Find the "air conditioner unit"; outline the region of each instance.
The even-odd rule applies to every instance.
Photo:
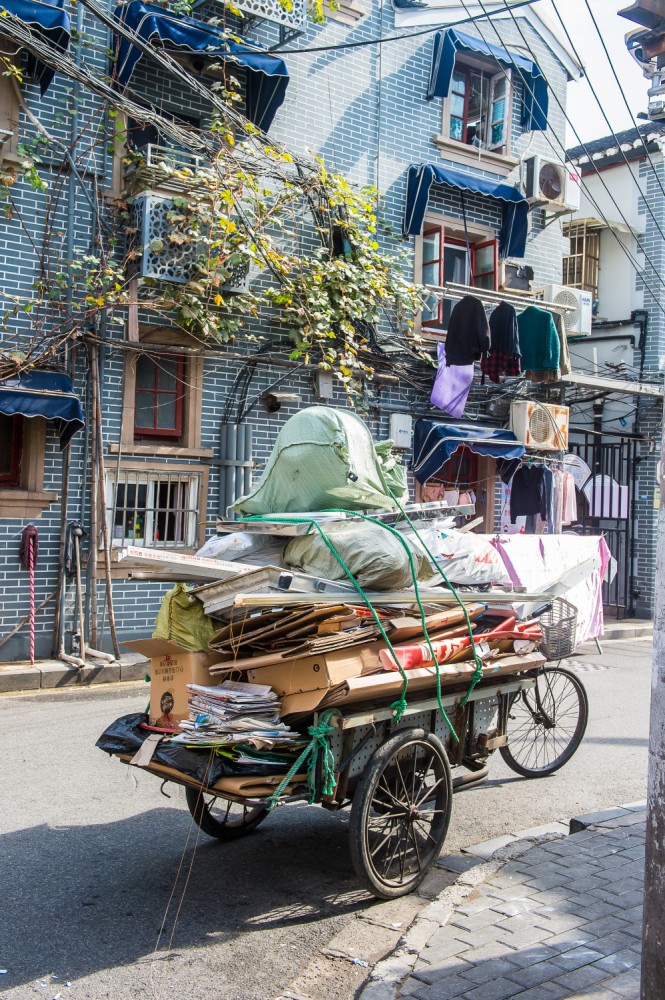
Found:
[[[510,422],[511,430],[527,449],[539,451],[566,451],[568,446],[569,416],[569,407],[559,406],[528,400],[528,401],[512,401]]]
[[[590,336],[592,329],[593,298],[590,292],[572,287],[556,285],[547,285],[537,289],[535,293],[545,301],[569,307],[561,313],[565,330],[568,337],[585,337]]]
[[[142,250],[139,271],[140,277],[172,283],[186,283],[194,277],[198,269],[199,248],[194,244],[189,243],[181,245],[169,240],[168,235],[173,227],[168,218],[174,204],[173,200],[153,193],[147,193],[135,198],[131,206],[131,225],[136,229]],[[249,268],[243,263],[231,268],[227,281],[219,287],[222,293],[243,293],[249,289]]]
[[[581,202],[581,176],[570,164],[549,160],[539,155],[534,155],[525,160],[523,170],[523,187],[526,198],[532,203],[553,212],[562,212],[579,210]]]

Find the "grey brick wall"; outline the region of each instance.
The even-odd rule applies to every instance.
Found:
[[[291,78],[286,100],[276,118],[271,134],[297,151],[313,150],[356,184],[376,184],[381,195],[381,213],[396,235],[400,233],[407,167],[412,163],[445,161],[432,140],[442,129],[442,101],[425,99],[433,42],[431,34],[377,46],[286,56]],[[12,297],[29,298],[37,275],[33,246],[43,241],[51,192],[64,188],[47,226],[51,236],[49,259],[52,267],[61,267],[66,258],[69,196],[76,248],[84,251],[94,244],[91,213],[83,193],[62,174],[59,152],[52,146],[42,171],[50,190],[37,194],[24,184],[16,184],[11,195],[20,211],[0,222],[1,309],[11,308]],[[202,446],[214,449],[206,508],[202,505],[200,516],[213,521],[219,505],[219,430],[224,404],[241,363],[210,356],[204,363]],[[26,522],[14,519],[0,522],[0,578],[4,583],[0,622],[0,639],[27,610],[27,577],[17,570],[18,539]],[[366,0],[368,14],[350,28],[330,20],[323,26],[312,25],[287,48],[304,48],[375,39],[393,30],[393,11],[380,0]],[[114,582],[115,609],[121,637],[150,633],[165,585],[125,580]],[[195,94],[169,79],[145,57],[134,72],[133,87],[137,94],[179,113],[205,120],[207,112]],[[567,247],[558,222],[543,229],[543,219],[534,212],[525,261],[535,268],[536,284],[560,281],[562,254]],[[105,126],[98,100],[85,92],[76,101],[80,123],[87,129],[76,150],[91,194],[109,178],[110,164],[101,147],[89,150],[92,129]],[[51,133],[68,142],[74,98],[72,85],[58,76],[47,96],[41,100],[34,84],[23,87],[27,102]],[[547,134],[523,133],[519,122],[521,83],[517,80],[512,125],[512,148],[516,156],[539,152],[560,160],[566,124],[554,98],[550,98],[550,128]],[[112,347],[105,352],[103,374],[104,437],[107,445],[120,439],[124,353]],[[40,601],[55,589],[61,512],[57,501],[36,521],[41,536],[36,598]],[[85,434],[79,434],[73,444],[67,517],[89,523],[87,446]],[[265,464],[280,427],[296,407],[290,406],[268,416],[259,404],[249,416],[254,429],[256,475]],[[388,436],[388,413],[380,405],[397,406],[414,413],[427,402],[404,386],[381,393],[367,418],[375,437]],[[520,19],[526,38],[559,100],[565,106],[566,75],[562,66],[530,25]],[[100,73],[106,71],[106,35],[84,15],[86,39],[81,56]],[[495,202],[476,196],[466,197],[468,220],[499,228],[501,215]],[[55,433],[48,429],[44,488],[61,492],[61,463]],[[462,219],[460,196],[454,189],[434,187],[431,209]],[[500,22],[495,28],[482,27],[486,39],[523,50],[523,40],[512,23]],[[34,331],[35,317],[20,313],[10,319],[2,345],[15,344]],[[283,375],[285,369],[260,365],[253,380],[249,396],[257,395]],[[53,604],[38,618],[38,656],[50,653]],[[300,394],[303,406],[313,402],[311,375],[297,372],[283,387]],[[76,385],[87,411],[89,395],[84,354],[80,348],[75,363]],[[0,659],[24,658],[28,655],[26,633],[0,648]],[[249,37],[275,45],[277,28],[265,24],[249,32]],[[73,592],[68,588],[67,630],[73,625]],[[46,330],[58,323],[58,312],[43,317]],[[31,135],[33,130],[21,112],[21,135]],[[253,345],[240,343],[236,347],[249,353]],[[335,405],[347,405],[343,394],[338,394]],[[102,615],[103,587],[99,587],[99,606]],[[106,454],[108,468],[114,468],[113,456]],[[517,181],[517,168],[507,180]]]

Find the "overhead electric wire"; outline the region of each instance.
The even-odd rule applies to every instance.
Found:
[[[589,0],[585,0],[588,11],[605,53],[607,60],[633,124],[637,131],[645,152],[648,161],[658,182],[662,194],[665,198],[665,188],[649,152],[647,144],[641,132],[624,91],[613,63],[610,56],[594,15],[589,3]],[[552,5],[561,21],[561,16],[553,1]]]
[[[659,300],[659,296],[647,280],[647,272],[639,266],[636,260],[611,227],[607,218],[588,188],[587,184],[581,179],[587,197],[616,240],[629,261],[653,297],[656,304],[665,317],[665,309]],[[564,108],[543,72],[543,78],[558,106],[582,146],[587,151]],[[665,291],[665,282],[636,235],[634,235],[637,244],[661,286]],[[596,165],[591,161],[601,183],[610,197],[626,225],[632,233],[632,228],[618,205]],[[507,8],[528,52],[536,63],[537,59],[513,13]],[[524,76],[518,68],[523,83],[531,98],[542,114],[543,110],[533,90],[529,85]],[[566,150],[564,145],[553,130],[553,135],[560,147],[565,161]],[[546,130],[543,135],[557,156],[558,154]],[[495,31],[501,45],[506,47],[497,28],[493,25]],[[488,43],[477,23],[476,25],[482,41],[487,45]],[[477,0],[487,19],[488,15],[482,0]],[[468,11],[465,0],[461,0],[462,7]],[[502,66],[502,71],[508,80],[508,72]]]
[[[586,79],[593,96],[597,103],[626,166],[630,167],[630,163],[612,126],[609,118],[587,72]],[[647,197],[634,173],[629,168],[629,175],[636,187],[663,240],[665,240],[665,234],[651,206]],[[581,58],[557,7],[555,1],[551,0],[551,4],[554,10],[574,54],[581,64]],[[665,191],[661,182],[661,191],[665,196]],[[660,181],[654,167],[655,176]]]
[[[277,52],[281,55],[294,55],[306,53],[313,53],[337,51],[364,47],[372,45],[383,45],[395,41],[401,41],[434,33],[441,30],[441,25],[437,24],[414,32],[353,42],[342,43],[325,46],[320,46],[297,49],[282,49],[275,47],[269,51]],[[455,27],[502,14],[510,7],[515,9],[527,6],[531,6],[538,0],[519,0],[519,2],[508,4],[494,11],[490,14],[474,15],[469,13],[468,16],[449,23],[446,27]]]

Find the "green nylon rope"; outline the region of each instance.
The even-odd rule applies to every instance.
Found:
[[[318,724],[308,727],[308,732],[312,738],[268,800],[267,808],[270,812],[276,805],[279,798],[303,765],[308,761],[307,778],[308,787],[310,792],[309,803],[313,804],[316,794],[316,768],[320,752],[323,766],[323,778],[322,795],[331,796],[335,790],[334,757],[327,738],[328,734],[334,731],[335,727],[330,725],[330,719],[337,711],[333,709],[324,712],[320,715]]]
[[[312,518],[283,518],[260,515],[253,515],[248,517],[236,519],[241,522],[257,522],[270,521],[275,523],[296,524],[306,524],[316,529],[327,547],[344,571],[349,580],[362,598],[371,613],[383,639],[387,644],[396,662],[403,681],[403,687],[399,699],[392,705],[395,721],[399,722],[407,706],[406,693],[408,686],[408,677],[373,605],[336,548],[319,523]],[[307,595],[303,595],[303,600],[306,604]],[[339,513],[339,511],[325,511],[330,512]],[[348,510],[342,512],[349,514]]]
[[[474,689],[483,676],[483,663],[478,653],[472,628],[471,621],[466,608],[458,593],[433,555],[400,502],[388,487],[390,494],[397,505],[401,513],[411,528],[433,565],[438,571],[446,585],[452,593],[463,612],[470,639],[474,660],[476,665],[469,688],[460,703],[460,707],[464,707]]]
[[[435,666],[436,676],[436,691],[438,707],[455,741],[460,742],[457,734],[442,704],[440,666],[432,645],[426,624],[426,613],[420,597],[416,571],[411,550],[409,544],[397,530],[376,518],[356,512],[355,511],[353,516],[358,516],[363,520],[381,527],[390,532],[400,543],[403,547],[407,556],[411,572],[414,588],[414,596],[419,609],[423,633]],[[336,513],[348,513],[350,512],[336,509],[329,509],[325,512]],[[394,648],[390,646],[391,653],[400,667]]]

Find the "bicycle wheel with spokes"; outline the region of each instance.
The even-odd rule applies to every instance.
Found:
[[[508,712],[507,732],[508,744],[500,749],[501,756],[514,771],[526,777],[543,777],[553,773],[564,765],[575,753],[584,735],[588,719],[588,702],[586,692],[581,682],[572,672],[556,667],[545,667],[536,676],[534,685],[517,693],[512,700]]]
[[[222,840],[236,839],[252,832],[268,816],[268,810],[261,806],[252,806],[206,794],[195,788],[186,787],[186,799],[189,810],[194,820],[203,832],[212,837]]]
[[[373,755],[354,792],[350,820],[350,848],[354,867],[362,884],[375,896],[387,899],[404,895],[416,888],[439,857],[449,825],[452,801],[452,778],[445,749],[437,737],[421,729],[404,729],[391,736]]]

